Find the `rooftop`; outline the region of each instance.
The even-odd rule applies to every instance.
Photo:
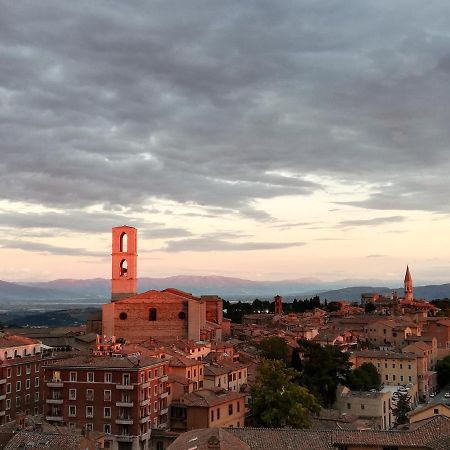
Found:
[[[54,367],[79,368],[85,368],[100,369],[104,368],[119,369],[137,369],[152,366],[164,362],[164,360],[155,358],[142,356],[138,357],[120,357],[102,356],[80,355],[82,356],[77,356],[56,362],[50,363],[47,367],[56,368]]]

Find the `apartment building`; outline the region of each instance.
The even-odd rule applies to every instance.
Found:
[[[204,386],[207,388],[219,387],[238,392],[240,391],[242,385],[247,384],[248,370],[248,365],[229,361],[220,361],[222,362],[212,363],[204,367]]]
[[[14,420],[19,416],[42,413],[44,388],[43,379],[43,365],[50,361],[52,357],[51,352],[44,352],[42,344],[38,341],[24,336],[12,335],[0,332],[0,425]]]
[[[339,390],[335,406],[342,414],[350,414],[362,418],[370,419],[374,424],[376,429],[389,429],[394,425],[395,419],[392,414],[392,407],[391,402],[392,396],[392,392],[386,391],[367,392],[353,391],[345,387]]]
[[[114,450],[137,449],[144,450],[148,448],[152,429],[163,428],[167,425],[168,413],[167,394],[167,362],[160,359],[145,357],[80,356],[50,364],[45,367],[45,419],[52,423],[66,424],[70,427],[104,432],[106,436],[106,445]]]
[[[213,388],[209,389],[202,389],[183,396],[177,401],[174,401],[171,405],[171,429],[175,431],[184,431],[198,428],[221,427],[240,427],[244,426],[245,414],[245,394],[236,392],[229,391],[219,388]]]

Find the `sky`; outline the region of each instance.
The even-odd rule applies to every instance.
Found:
[[[322,280],[383,280],[401,283],[407,263],[416,282],[450,282],[450,180],[450,1],[388,0],[262,0],[60,1],[0,1],[0,279],[8,281],[42,281],[60,278],[110,278],[111,227],[125,224],[138,227],[139,276],[219,275],[261,280],[316,278]]]

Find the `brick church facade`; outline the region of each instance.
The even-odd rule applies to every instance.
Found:
[[[160,339],[177,337],[196,341],[203,340],[209,340],[222,341],[222,330],[227,328],[227,324],[223,319],[223,312],[222,299],[212,295],[197,297],[189,293],[171,288],[162,291],[152,290],[137,294],[137,232],[136,228],[125,226],[112,228],[112,290],[111,303],[103,305],[102,318],[102,330],[104,335],[120,338],[133,343],[140,342],[153,338]]]

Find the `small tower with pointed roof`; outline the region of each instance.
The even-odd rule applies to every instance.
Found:
[[[275,305],[274,311],[276,315],[280,315],[283,313],[282,306],[282,298],[280,295],[276,295],[274,298]]]
[[[411,275],[409,270],[409,266],[407,266],[404,282],[404,287],[405,301],[412,302],[414,297],[413,292],[413,284]]]

